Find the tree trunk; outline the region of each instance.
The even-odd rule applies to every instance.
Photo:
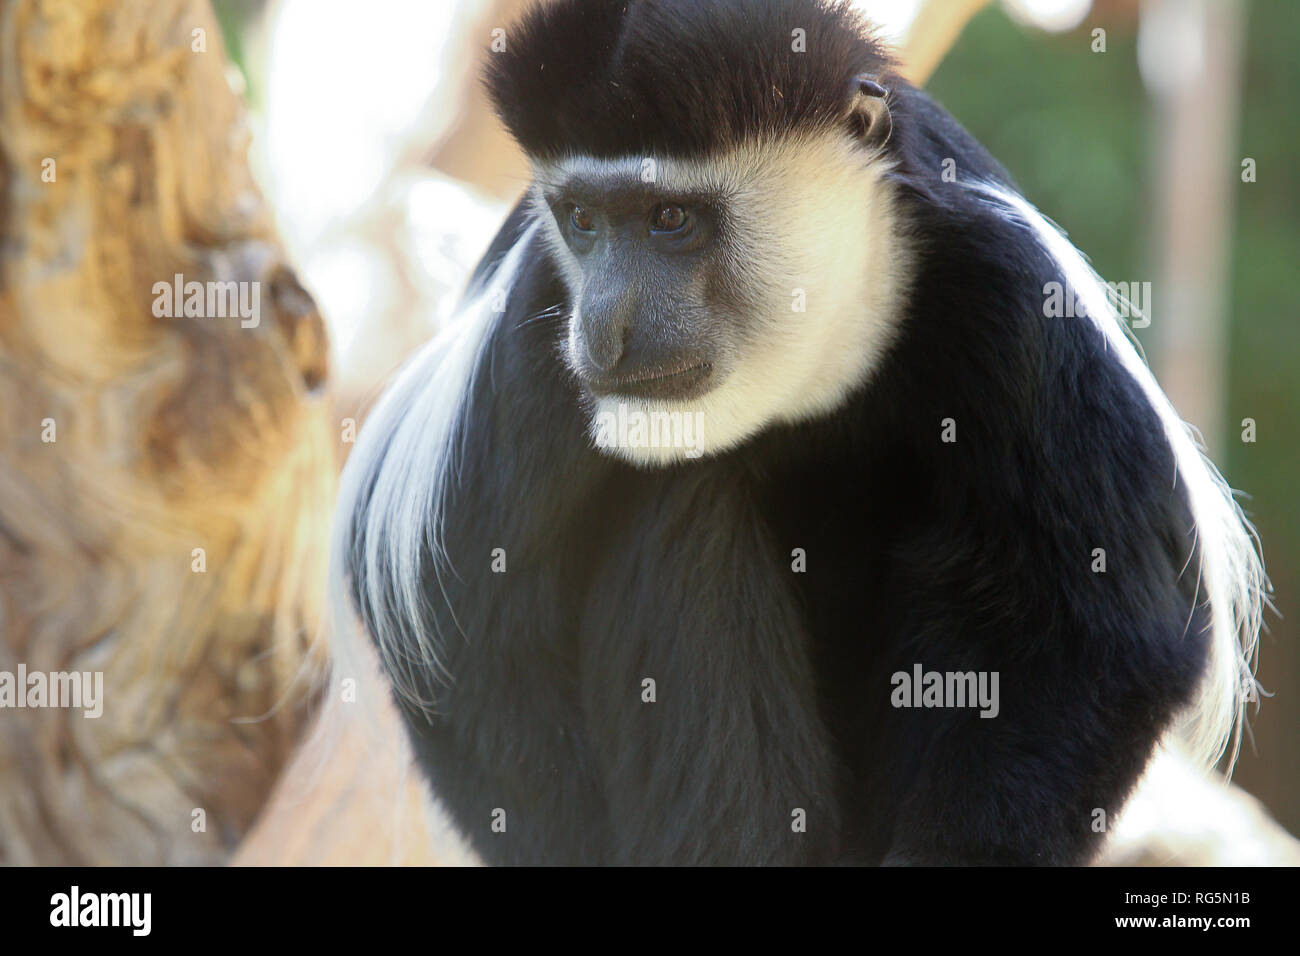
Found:
[[[320,316],[286,264],[248,170],[242,106],[230,87],[220,33],[205,3],[188,0],[0,0],[0,671],[102,673],[102,717],[87,716],[85,707],[0,708],[0,863],[207,863],[223,861],[257,814],[301,728],[308,645],[315,637],[337,454],[325,391],[327,344]],[[236,286],[204,286],[190,314],[161,290],[182,283],[236,282]]]

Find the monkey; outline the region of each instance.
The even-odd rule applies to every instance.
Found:
[[[500,865],[1083,865],[1100,850],[1094,812],[1117,813],[1158,747],[1179,745],[1212,765],[1238,741],[1266,584],[1255,535],[1225,482],[1158,387],[1100,280],[1070,241],[1020,194],[1006,171],[934,100],[904,80],[886,48],[847,3],[822,0],[557,0],[533,6],[486,61],[485,82],[496,112],[528,158],[532,179],[469,280],[457,319],[413,357],[371,413],[343,475],[333,547],[335,591],[360,631],[338,639],[373,641],[428,790],[485,862]],[[1044,306],[1048,289],[1068,289],[1077,306],[1067,318]]]

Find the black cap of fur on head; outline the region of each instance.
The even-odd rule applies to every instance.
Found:
[[[869,36],[866,25],[846,3],[829,0],[554,0],[534,7],[506,33],[504,51],[489,54],[485,82],[498,112],[514,137],[530,155],[547,160],[575,152],[603,158],[651,154],[700,157],[757,137],[778,137],[797,130],[812,132],[845,123],[857,76],[885,76],[893,67],[882,46]],[[797,36],[804,52],[795,51]]]

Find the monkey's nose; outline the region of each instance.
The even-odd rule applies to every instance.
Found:
[[[593,331],[589,330],[585,332],[586,351],[589,363],[601,373],[607,373],[617,366],[622,357],[626,338],[625,330],[608,325],[602,325]]]
[[[631,328],[630,316],[627,309],[617,308],[593,312],[584,311],[582,318],[583,335],[588,360],[592,367],[601,373],[608,373],[617,366],[623,356]]]

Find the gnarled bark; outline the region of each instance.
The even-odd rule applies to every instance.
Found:
[[[314,636],[335,467],[334,437],[324,394],[327,348],[321,317],[285,262],[247,165],[242,106],[230,88],[220,35],[206,4],[192,0],[9,0],[0,4],[0,671],[97,671],[103,674],[103,714],[97,720],[74,708],[0,709],[0,861],[11,863],[190,863],[222,861],[252,822],[301,729],[305,650]],[[259,316],[158,316],[156,283],[171,284],[179,273],[185,282],[239,281]]]

